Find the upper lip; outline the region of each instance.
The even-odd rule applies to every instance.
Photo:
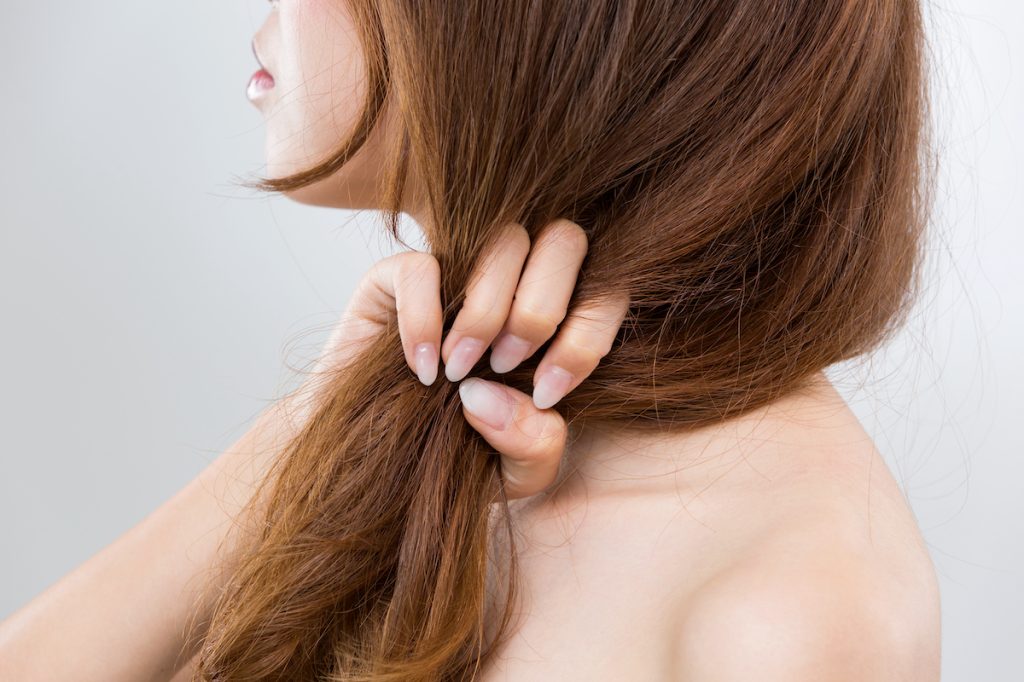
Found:
[[[270,72],[261,58],[257,46],[256,41],[254,38],[251,43],[252,50],[257,62],[261,68],[265,71]]]

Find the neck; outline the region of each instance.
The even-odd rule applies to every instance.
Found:
[[[588,423],[570,440],[560,478],[551,489],[558,495],[643,495],[677,490],[681,484],[693,490],[702,490],[729,472],[731,480],[746,476],[764,477],[765,473],[755,462],[771,467],[800,467],[799,453],[819,451],[830,443],[849,442],[852,437],[866,437],[846,403],[822,372],[817,372],[805,386],[769,404],[716,424],[690,429],[644,431],[603,423]]]

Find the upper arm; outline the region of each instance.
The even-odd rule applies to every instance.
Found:
[[[762,566],[730,573],[709,583],[686,608],[677,651],[678,679],[705,682],[736,682],[754,680],[761,682],[838,682],[871,680],[881,682],[933,682],[939,679],[936,616],[933,605],[919,595],[901,594],[896,582],[859,565],[827,564],[814,566]]]
[[[275,456],[276,438],[285,438],[286,426],[277,427],[279,406],[274,408],[202,473],[152,513],[0,623],[0,680],[73,680],[77,682],[164,679],[170,677],[189,642],[185,634],[201,634],[224,573],[223,568],[242,538],[239,513]]]

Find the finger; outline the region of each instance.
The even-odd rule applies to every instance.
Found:
[[[523,266],[530,249],[530,237],[521,225],[513,223],[506,227],[477,265],[467,287],[465,300],[442,346],[441,352],[444,359],[446,377],[451,381],[459,381],[472,369],[501,328],[509,312]]]
[[[609,352],[628,310],[628,299],[623,295],[595,302],[582,303],[576,306],[559,329],[558,333],[539,364],[534,376],[533,402],[538,409],[549,409],[583,381]]]
[[[365,299],[379,310],[389,310],[393,307],[397,315],[399,331],[406,360],[423,385],[431,385],[436,378],[438,370],[439,352],[443,321],[440,297],[440,267],[436,258],[431,254],[413,251],[400,253],[382,260],[373,266],[368,274],[368,284],[377,291],[370,291]]]
[[[477,378],[470,378],[460,382],[459,391],[466,420],[501,454],[501,465],[507,497],[511,499],[536,494],[554,482],[557,476],[567,437],[567,424],[555,410],[539,410],[525,393],[504,385]]]
[[[554,334],[558,326],[566,316],[567,310],[588,245],[586,233],[578,224],[567,220],[557,220],[545,227],[533,246],[518,285],[508,318],[495,343],[490,358],[490,368],[499,373],[510,371],[531,355]]]

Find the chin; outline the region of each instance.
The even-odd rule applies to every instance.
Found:
[[[379,210],[381,206],[378,184],[375,178],[364,178],[353,172],[350,163],[330,176],[306,186],[292,190],[285,191],[280,194],[298,203],[314,206],[358,210]],[[272,161],[267,163],[267,178],[278,178],[304,170],[306,166],[293,163]]]

